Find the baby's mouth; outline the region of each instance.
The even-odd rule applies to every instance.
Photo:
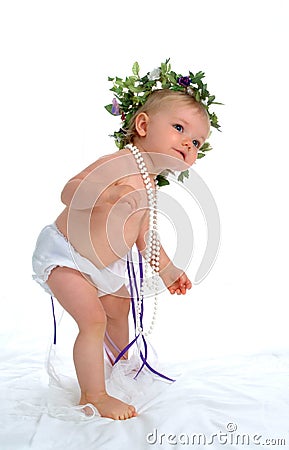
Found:
[[[185,156],[186,156],[184,152],[180,150],[176,149],[174,150],[179,153],[179,155],[180,153],[183,158],[183,160],[185,160]]]

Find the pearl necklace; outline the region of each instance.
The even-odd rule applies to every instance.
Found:
[[[157,298],[159,275],[160,244],[157,227],[157,194],[158,186],[157,177],[154,177],[155,189],[154,191],[142,154],[139,149],[135,146],[129,143],[125,148],[129,149],[134,156],[140,172],[142,176],[147,195],[149,211],[149,225],[148,240],[145,253],[144,276],[144,281],[140,287],[140,294],[136,304],[136,331],[142,335],[146,336],[152,333],[155,322],[158,301]],[[153,314],[150,326],[147,332],[144,332],[141,323],[142,307],[144,295],[144,284],[154,292],[154,299]],[[149,278],[149,270],[150,266],[153,273],[151,280]]]

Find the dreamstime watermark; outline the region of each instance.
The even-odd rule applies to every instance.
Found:
[[[136,236],[129,228],[129,224],[137,223],[136,218],[144,213],[147,208],[147,194],[141,179],[138,187],[127,192],[113,203],[106,213],[96,206],[98,201],[112,185],[116,183],[124,189],[121,180],[125,180],[129,177],[139,176],[139,170],[131,154],[121,154],[114,158],[106,159],[89,172],[76,189],[68,211],[67,232],[69,241],[73,247],[80,248],[80,253],[84,255],[98,267],[105,267],[109,273],[110,266],[101,254],[101,248],[106,240],[109,245],[106,254],[115,255],[120,259],[128,255],[129,250],[135,242]],[[152,166],[171,167],[189,171],[189,176],[184,183],[178,182],[173,176],[169,176],[170,183],[176,183],[184,189],[193,202],[198,205],[203,215],[206,225],[207,237],[205,250],[194,280],[194,285],[202,282],[208,274],[213,266],[217,256],[220,242],[220,220],[217,206],[213,196],[205,182],[192,167],[181,167],[179,159],[171,156],[155,153],[144,153],[144,159],[149,171]],[[168,218],[176,234],[176,250],[172,262],[186,272],[192,258],[194,246],[192,223],[186,208],[191,208],[187,201],[185,207],[181,197],[177,199],[170,195],[164,187],[159,190],[158,197],[158,215]],[[86,276],[79,264],[75,261],[80,271]],[[121,278],[123,275],[113,274]],[[105,234],[100,230],[105,230]]]
[[[285,438],[271,438],[265,437],[261,434],[253,433],[252,434],[246,433],[241,433],[237,432],[237,424],[233,422],[229,422],[226,426],[226,431],[219,431],[208,435],[203,433],[179,433],[177,434],[161,432],[156,428],[146,436],[146,442],[150,445],[164,445],[164,449],[169,445],[173,446],[177,445],[190,446],[202,446],[225,445],[252,446],[277,446],[285,446],[286,442]]]

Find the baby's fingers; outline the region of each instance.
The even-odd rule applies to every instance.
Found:
[[[183,282],[182,283],[180,279],[180,285],[179,287],[180,293],[185,294],[187,290],[191,289],[192,285],[193,284],[189,281],[191,280],[186,279],[186,280],[187,281]]]
[[[190,281],[186,275],[187,274],[182,274],[179,279],[180,286],[185,288],[186,289],[191,289],[192,285],[191,281]]]
[[[191,289],[192,288],[192,284],[190,280],[188,279],[187,278],[186,287],[187,289]]]
[[[180,287],[181,288],[176,288],[173,287],[169,288],[169,290],[171,294],[176,294],[174,293],[178,294],[176,295],[185,294],[186,290],[187,289]]]
[[[171,294],[175,294],[176,290],[176,288],[172,287],[170,287],[169,290]]]
[[[140,195],[138,191],[134,190],[131,191],[126,193],[120,198],[119,202],[123,203],[124,204],[128,204],[132,210],[137,210],[140,204]]]

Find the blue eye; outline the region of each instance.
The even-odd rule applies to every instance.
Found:
[[[197,149],[200,148],[200,142],[197,140],[193,140],[192,142],[193,144]]]
[[[176,125],[173,125],[176,130],[180,132],[184,131],[183,130],[183,126],[179,124],[174,124]]]

